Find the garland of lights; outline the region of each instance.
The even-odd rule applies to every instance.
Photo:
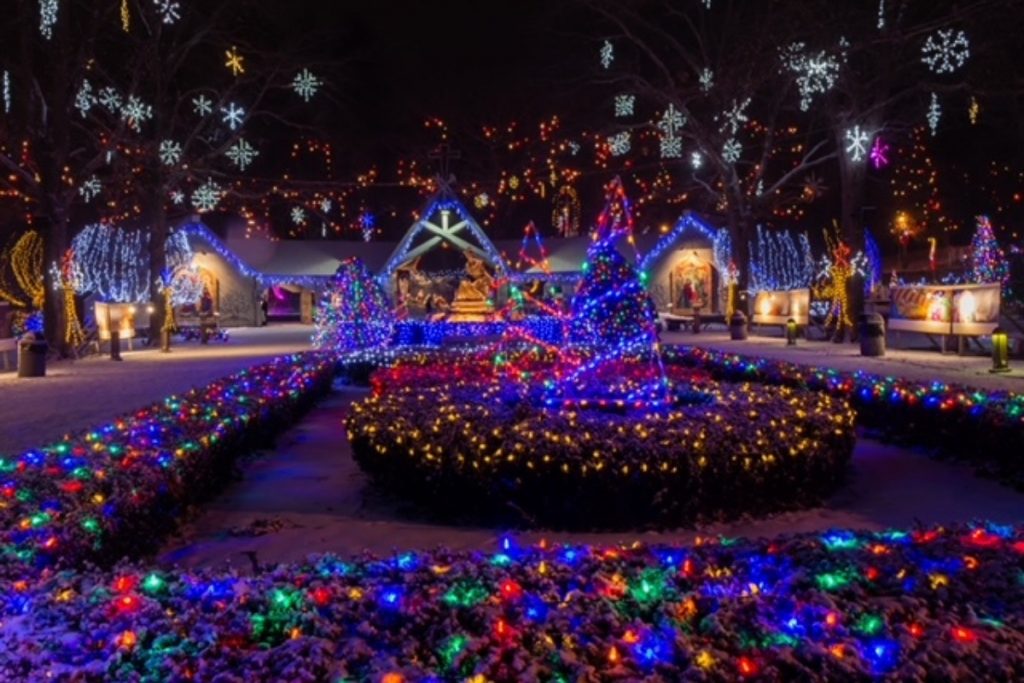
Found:
[[[794,241],[792,234],[786,231],[776,231],[764,230],[760,224],[757,228],[757,244],[750,244],[750,288],[752,292],[769,291],[783,291],[806,288],[811,285],[815,272],[815,264],[807,234],[802,232],[798,237],[799,248]]]
[[[33,672],[87,671],[97,679],[177,680],[202,677],[250,680],[457,681],[703,680],[912,680],[926,673],[936,679],[1011,680],[1024,666],[1020,636],[1024,588],[1019,576],[1024,530],[1013,525],[982,524],[861,532],[841,530],[755,540],[702,536],[689,546],[541,544],[525,547],[506,535],[488,552],[445,549],[351,560],[328,554],[248,575],[232,569],[169,570],[129,563],[110,571],[9,574],[10,593],[0,605],[0,619],[19,626],[5,631],[0,669],[11,681]]]
[[[148,301],[150,297],[150,274],[148,252],[149,232],[144,230],[127,230],[101,223],[86,226],[72,241],[73,261],[71,266],[74,282],[80,294],[93,293],[102,301],[125,303]]]
[[[44,247],[42,239],[36,231],[28,231],[22,235],[0,255],[0,299],[9,301],[13,305],[20,308],[42,308],[45,295],[45,288],[43,270],[43,255]],[[19,291],[5,281],[4,264],[9,267]]]

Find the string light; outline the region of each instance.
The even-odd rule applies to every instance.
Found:
[[[229,50],[225,51],[225,55],[226,59],[225,66],[231,71],[232,75],[236,77],[245,73],[244,63],[244,58],[238,52],[236,47],[232,46]]]

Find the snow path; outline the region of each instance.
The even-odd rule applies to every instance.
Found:
[[[228,561],[244,570],[250,567],[246,552],[254,552],[260,562],[297,560],[312,552],[334,552],[349,557],[365,549],[384,555],[394,550],[423,550],[442,545],[457,549],[494,549],[502,529],[452,526],[420,520],[401,509],[401,503],[367,489],[366,479],[351,457],[342,423],[350,399],[362,395],[359,390],[339,389],[300,424],[282,436],[272,454],[264,454],[247,464],[243,479],[205,506],[201,514],[165,547],[158,560],[162,565],[213,566]],[[599,533],[529,532],[514,534],[525,543],[541,539],[606,544],[637,541],[687,544],[700,534],[758,537],[839,527],[873,529],[909,526],[916,522],[945,523],[983,518],[1003,523],[1024,521],[1024,494],[973,475],[969,467],[929,459],[924,455],[860,437],[848,482],[824,507],[769,517],[666,532],[621,532]],[[263,535],[248,535],[243,532],[262,520],[274,529]]]

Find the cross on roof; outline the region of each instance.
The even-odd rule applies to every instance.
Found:
[[[446,181],[450,181],[450,161],[461,159],[461,152],[457,150],[453,150],[448,142],[443,142],[433,151],[428,154],[428,158],[439,161],[439,167],[438,172],[440,177]]]

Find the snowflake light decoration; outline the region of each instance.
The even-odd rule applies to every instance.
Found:
[[[670,103],[657,124],[657,128],[666,136],[675,136],[681,128],[685,125],[686,121],[685,117],[675,108],[673,103]]]
[[[39,6],[40,20],[39,29],[41,35],[47,40],[51,40],[53,33],[53,27],[57,21],[59,5],[57,0],[40,0]]]
[[[185,197],[184,193],[178,190],[170,192],[170,198],[174,205],[179,205],[183,204]]]
[[[931,96],[930,103],[926,117],[932,137],[936,135],[939,122],[940,122],[942,113],[937,94],[932,91]]]
[[[82,183],[78,190],[78,192],[86,203],[90,203],[101,191],[101,183],[97,176],[93,175]]]
[[[699,170],[703,165],[703,157],[701,153],[697,151],[692,151],[690,157],[690,165],[693,170]]]
[[[609,136],[606,141],[610,152],[613,156],[621,156],[629,152],[631,148],[631,137],[629,131],[622,131],[612,136]]]
[[[259,156],[259,151],[254,148],[245,139],[239,139],[236,143],[227,150],[226,155],[241,171],[245,171],[248,166],[252,164],[255,158]]]
[[[306,213],[304,207],[296,206],[291,209],[291,218],[292,222],[296,225],[304,225],[306,222]]]
[[[86,118],[92,107],[97,102],[91,83],[87,80],[83,80],[82,84],[76,95],[74,105],[80,112],[82,118]]]
[[[727,163],[732,164],[736,163],[740,158],[742,151],[742,147],[738,141],[734,138],[730,138],[723,146],[722,155],[723,160]]]
[[[221,107],[221,111],[223,115],[222,122],[228,125],[232,132],[242,126],[245,114],[244,108],[239,107],[234,103],[230,103],[227,108]]]
[[[244,63],[244,58],[237,52],[237,48],[233,46],[225,52],[226,59],[225,66],[231,71],[233,76],[237,77],[241,74],[245,73]]]
[[[303,69],[300,73],[295,76],[292,85],[293,89],[307,104],[318,91],[323,84],[322,81],[307,69]]]
[[[213,101],[205,96],[205,95],[201,94],[192,99],[193,112],[201,117],[209,115],[213,112]]]
[[[615,96],[614,105],[614,112],[615,116],[620,118],[633,116],[635,107],[635,95],[631,94],[619,94]]]
[[[11,93],[11,82],[9,70],[4,70],[3,75],[3,93],[4,113],[10,113],[12,104]]]
[[[885,4],[885,0],[879,0],[878,10],[877,15],[877,30],[882,30],[886,27]]]
[[[741,123],[749,122],[749,118],[745,112],[752,99],[748,97],[741,104],[734,99],[732,108],[723,113],[724,122],[721,129],[724,133],[728,128],[729,135],[735,136],[741,127]]]
[[[851,161],[856,162],[863,160],[867,152],[866,146],[870,136],[865,131],[862,131],[859,124],[850,129],[846,130],[844,136],[847,143],[845,150],[850,157]]]
[[[325,214],[329,213],[333,207],[333,202],[329,199],[326,198],[321,201],[320,206],[321,212]]]
[[[181,18],[180,11],[180,2],[173,0],[154,0],[157,11],[161,16],[163,23],[167,25],[172,25]]]
[[[181,144],[172,140],[162,140],[158,149],[158,155],[162,163],[168,166],[172,166],[180,162],[182,157],[183,149]]]
[[[193,192],[191,200],[192,205],[197,211],[202,212],[212,211],[219,203],[223,195],[223,189],[216,183],[208,178],[206,182],[200,186]]]
[[[567,144],[569,148],[571,156],[576,156],[580,152],[581,148],[580,144],[574,140],[570,140]]]
[[[710,68],[704,67],[699,75],[699,82],[701,90],[706,93],[710,91],[714,83],[714,74]]]
[[[970,55],[969,41],[965,32],[952,29],[939,29],[936,33],[929,36],[922,47],[922,60],[932,72],[937,74],[952,73],[964,65]]]
[[[123,105],[121,109],[121,117],[131,129],[137,132],[141,132],[141,124],[153,117],[153,108],[132,94]]]
[[[800,42],[789,44],[783,51],[783,61],[786,68],[795,74],[795,80],[800,96],[800,107],[802,111],[808,111],[815,95],[825,93],[834,86],[838,78],[840,64],[836,58],[823,50],[810,56],[804,52],[805,45]]]
[[[891,147],[883,141],[880,135],[875,138],[869,155],[873,165],[876,170],[883,168],[889,164],[889,158],[888,154]]]
[[[112,87],[107,86],[99,90],[97,101],[111,112],[115,112],[121,110],[122,99],[117,90]]]
[[[609,69],[614,60],[614,47],[609,40],[605,40],[600,50],[599,56],[601,65],[605,69]]]
[[[682,157],[682,143],[681,138],[674,136],[662,136],[659,141],[660,154],[662,158],[669,159],[675,159]]]

